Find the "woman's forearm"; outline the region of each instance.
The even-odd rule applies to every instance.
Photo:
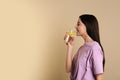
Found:
[[[67,50],[66,59],[66,71],[68,74],[71,70],[72,60],[72,46],[67,46]]]

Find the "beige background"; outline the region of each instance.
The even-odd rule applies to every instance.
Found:
[[[120,8],[119,10],[120,5],[120,1],[118,0],[0,0],[0,80],[68,80],[69,76],[65,71],[65,65],[66,47],[63,40],[63,37],[66,31],[71,28],[75,26],[76,22],[77,22],[78,16],[84,13],[90,13],[95,15],[98,19],[100,26],[101,41],[105,50],[106,58],[106,68],[104,76],[104,80],[119,80],[120,78],[120,61],[119,63],[120,55]],[[73,53],[75,53],[81,44],[83,44],[83,40],[81,38],[77,37],[75,41],[75,44]]]

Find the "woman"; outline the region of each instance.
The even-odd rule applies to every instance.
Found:
[[[80,16],[79,17],[76,28],[76,34],[77,36],[81,36],[84,40],[84,44],[78,49],[77,53],[73,56],[72,55],[72,50],[74,39],[73,37],[70,37],[68,43],[66,44],[67,46],[66,64],[66,70],[69,74],[70,72],[70,80],[102,80],[103,78],[104,68],[105,60],[104,51],[102,46],[100,42],[99,29],[98,22],[95,16],[93,15],[88,14],[84,14]],[[66,33],[65,37],[66,39],[66,35],[67,35]]]

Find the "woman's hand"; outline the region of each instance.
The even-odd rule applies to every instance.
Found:
[[[74,37],[71,37],[67,32],[64,37],[64,41],[69,35],[69,38],[67,42],[66,41],[66,45],[71,46],[73,46],[74,42]]]

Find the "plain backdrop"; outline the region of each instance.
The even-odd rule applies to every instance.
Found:
[[[65,71],[66,47],[66,46],[63,40],[64,35],[68,29],[74,28],[77,22],[79,15],[86,14],[86,13],[95,15],[97,18],[99,22],[100,30],[101,42],[104,48],[106,57],[106,64],[104,76],[104,80],[120,80],[120,61],[119,63],[120,57],[120,8],[119,10],[120,4],[120,0],[0,0],[0,80],[69,80],[69,75]],[[81,37],[76,37],[75,42],[73,53],[74,55],[76,51],[83,43],[83,41]]]

